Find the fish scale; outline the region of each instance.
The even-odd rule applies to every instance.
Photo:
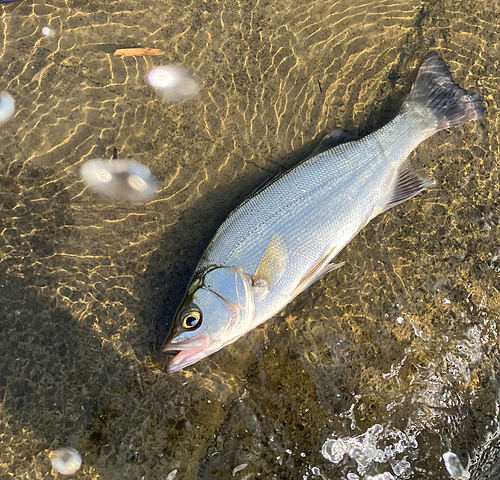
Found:
[[[197,269],[197,273],[213,264],[241,267],[249,274],[254,275],[271,237],[277,233],[281,235],[289,252],[301,251],[300,258],[289,254],[285,274],[273,290],[256,304],[256,323],[261,323],[281,309],[280,298],[288,297],[308,271],[330,250],[336,246],[336,253],[340,252],[366,223],[383,209],[397,179],[397,172],[411,151],[427,136],[428,129],[419,113],[405,108],[396,118],[383,128],[357,141],[344,144],[314,156],[280,178],[250,201],[245,202],[231,214],[217,232]]]
[[[361,139],[353,140],[353,135],[335,131],[325,137],[310,157],[259,189],[232,212],[218,230],[198,264],[189,290],[174,319],[173,327],[163,351],[175,355],[166,369],[171,372],[184,368],[227,345],[279,312],[295,297],[324,275],[339,266],[332,263],[336,256],[372,218],[384,211],[416,195],[435,182],[412,172],[407,157],[421,142],[438,131],[482,116],[485,109],[478,95],[467,92],[454,84],[443,60],[432,52],[423,63],[410,93],[397,116],[385,126]]]

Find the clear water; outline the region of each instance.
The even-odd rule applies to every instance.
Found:
[[[74,478],[139,479],[441,479],[450,478],[442,455],[452,451],[472,478],[489,478],[498,471],[499,367],[498,341],[500,248],[499,237],[499,3],[494,2],[339,1],[209,1],[25,0],[0,7],[0,91],[8,91],[16,100],[16,116],[1,125],[0,159],[0,478],[55,478],[50,455],[65,445],[78,449],[84,463]],[[486,119],[436,134],[413,154],[413,165],[438,181],[435,188],[373,220],[340,256],[346,265],[311,287],[280,315],[232,345],[183,372],[165,375],[159,350],[193,269],[216,228],[236,204],[269,176],[291,166],[311,152],[323,134],[338,126],[362,133],[374,130],[395,114],[415,75],[415,69],[432,48],[446,60],[458,84],[480,91],[488,106]],[[113,203],[84,188],[78,167],[88,158],[112,158],[114,154],[146,164],[161,182],[158,198],[144,205]],[[183,64],[203,84],[197,98],[173,106],[161,100],[147,82],[147,72],[165,63]],[[161,57],[113,57],[115,49],[139,46],[164,50]]]

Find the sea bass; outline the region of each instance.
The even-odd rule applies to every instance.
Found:
[[[396,117],[377,131],[357,140],[335,131],[326,136],[311,156],[284,174],[280,175],[259,189],[236,208],[221,225],[198,264],[184,300],[175,316],[173,326],[163,350],[172,355],[167,371],[173,372],[192,364],[226,346],[275,315],[298,295],[323,276],[338,267],[333,261],[338,254],[372,218],[414,196],[435,182],[415,173],[406,158],[420,143],[440,130],[481,118],[486,108],[478,95],[464,90],[454,83],[444,61],[434,52],[429,54],[419,69],[416,80]]]

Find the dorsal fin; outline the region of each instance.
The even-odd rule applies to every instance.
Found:
[[[388,201],[384,209],[384,212],[395,206],[415,196],[424,190],[434,185],[435,181],[431,179],[421,176],[412,171],[409,163],[405,163],[399,173],[396,183],[392,191]]]
[[[342,144],[357,140],[361,138],[355,134],[351,131],[340,128],[336,128],[325,136],[315,148],[310,156],[311,157],[330,149]]]
[[[342,144],[357,140],[361,138],[352,132],[338,127],[326,135],[315,148],[309,156],[303,159],[300,163],[304,162],[310,158],[318,154]],[[265,180],[248,196],[244,199],[243,203],[256,196],[271,184],[287,173],[287,171],[285,170],[280,173]]]

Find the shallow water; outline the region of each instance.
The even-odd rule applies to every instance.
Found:
[[[165,0],[150,2],[99,0],[27,0],[0,7],[0,89],[15,96],[16,116],[0,126],[0,296],[0,478],[54,478],[49,456],[63,445],[79,450],[84,464],[74,478],[187,479],[356,479],[390,472],[395,478],[450,479],[441,457],[452,450],[475,478],[487,479],[499,470],[499,418],[498,343],[500,247],[499,234],[499,15],[499,2],[323,1],[192,1],[185,5]],[[485,119],[439,133],[418,148],[411,161],[437,182],[436,187],[374,219],[338,258],[347,264],[311,287],[279,316],[204,361],[173,375],[164,374],[159,348],[194,267],[216,228],[236,204],[269,176],[291,166],[311,152],[323,134],[338,126],[365,134],[392,118],[415,76],[415,69],[431,48],[445,59],[459,85],[479,91],[489,107]],[[159,197],[144,205],[115,204],[86,189],[78,169],[87,158],[112,158],[116,148],[121,158],[133,158],[148,166],[161,181]],[[162,102],[145,80],[149,70],[166,63],[182,64],[204,83],[196,99],[173,105]],[[321,454],[323,446],[357,441],[362,445],[335,464]],[[161,57],[113,57],[114,49],[140,46],[165,50]],[[40,32],[47,25],[55,35],[46,37]]]

